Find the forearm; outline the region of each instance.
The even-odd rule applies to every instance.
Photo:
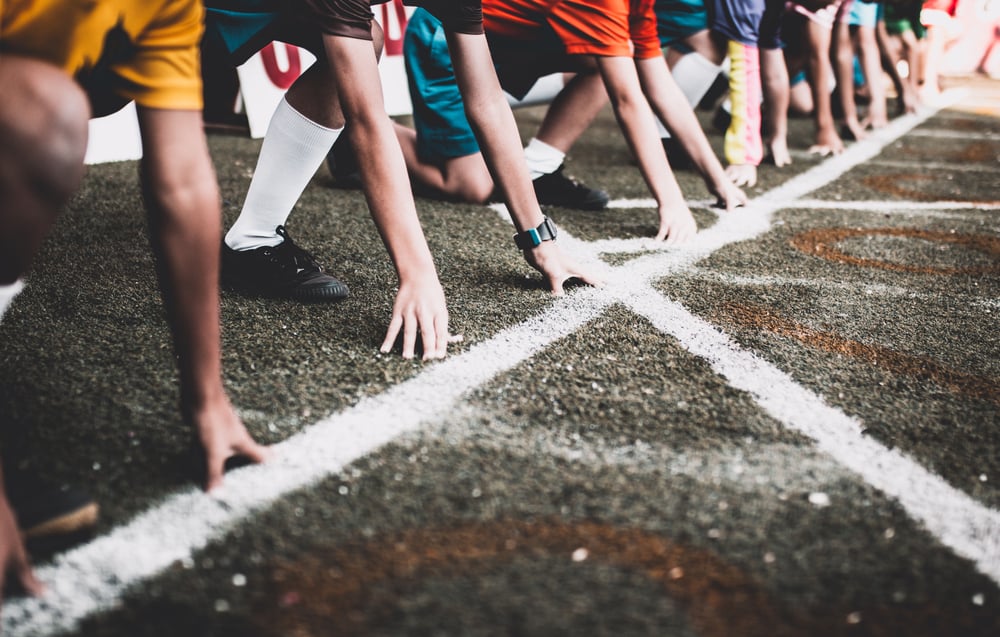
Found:
[[[152,246],[156,255],[161,289],[177,356],[181,385],[182,404],[190,414],[222,398],[218,274],[221,233],[221,215],[218,192],[206,149],[203,158],[199,153],[189,164],[188,177],[177,181],[158,175],[155,168],[144,164],[144,188],[150,222]]]
[[[640,83],[655,113],[674,137],[680,142],[698,169],[706,179],[714,182],[726,179],[723,167],[719,161],[693,110],[671,74],[663,56],[635,61]]]
[[[467,116],[475,132],[487,164],[495,181],[504,193],[515,226],[521,231],[538,226],[544,219],[532,186],[515,120],[497,79],[485,38],[481,36],[462,34],[449,34],[448,43],[453,58],[456,78],[462,93]]]
[[[408,277],[429,273],[436,276],[432,258],[419,222],[410,187],[406,164],[391,121],[386,115],[376,59],[370,43],[350,38],[327,36],[325,42],[342,109],[348,125],[347,130],[356,154],[365,195],[371,215],[402,282]]]
[[[764,49],[760,50],[761,62],[762,88],[764,100],[763,114],[764,120],[763,129],[770,139],[777,137],[785,138],[787,134],[787,122],[790,97],[789,79],[783,51],[779,49]]]
[[[598,65],[609,94],[617,120],[636,159],[641,173],[659,207],[679,205],[685,205],[683,195],[667,160],[650,107],[642,91],[634,64],[630,58],[603,57],[598,59]]]
[[[416,276],[436,275],[434,263],[422,229],[410,190],[408,173],[391,121],[387,116],[366,116],[353,118],[348,129],[358,158],[366,200],[374,223],[401,280]]]

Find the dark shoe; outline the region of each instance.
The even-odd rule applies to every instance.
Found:
[[[586,210],[601,210],[607,207],[610,197],[605,191],[590,188],[580,183],[572,177],[564,174],[562,164],[555,172],[539,176],[532,181],[539,204]]]
[[[356,156],[349,140],[342,132],[333,145],[327,156],[326,163],[329,171],[338,186],[345,188],[361,188],[360,170]]]
[[[331,301],[343,299],[349,295],[348,286],[324,272],[323,268],[312,255],[296,245],[291,239],[283,226],[277,226],[276,233],[284,239],[281,244],[241,251],[233,250],[223,243],[222,250],[222,283],[248,293],[264,296],[286,298],[301,301]]]
[[[83,490],[70,485],[54,486],[33,479],[29,481],[18,480],[14,483],[8,483],[8,499],[15,514],[24,537],[29,540],[35,540],[79,534],[92,529],[97,523],[99,509],[97,503]]]
[[[662,138],[662,143],[670,165],[673,170],[685,170],[692,169],[694,165],[689,155],[680,142],[671,136],[667,138]]]
[[[719,73],[697,105],[697,109],[703,111],[710,111],[719,105],[720,100],[728,93],[729,87],[729,79],[727,73]]]

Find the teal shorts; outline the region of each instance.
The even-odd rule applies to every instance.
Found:
[[[225,55],[234,66],[238,66],[273,41],[280,41],[307,49],[318,58],[325,59],[322,34],[318,26],[308,23],[301,12],[285,7],[286,3],[274,0],[244,0],[240,2],[227,2],[216,0],[206,3],[205,30],[204,40],[207,52],[213,55]]]
[[[709,18],[704,0],[655,0],[654,9],[657,20],[657,28],[661,47],[683,45],[684,40],[694,34],[709,28]]]
[[[435,163],[480,152],[480,147],[465,113],[464,104],[454,72],[442,22],[427,11],[419,7],[409,18],[403,42],[403,52],[413,110],[413,118],[417,135],[417,150],[421,159]]]
[[[853,0],[849,12],[847,23],[852,26],[860,26],[864,27],[875,28],[881,11],[881,3],[877,2],[861,0]]]

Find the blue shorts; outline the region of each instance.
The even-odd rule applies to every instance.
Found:
[[[875,28],[880,14],[881,3],[861,0],[853,0],[849,13],[848,20],[848,24],[854,26],[861,26]]]
[[[654,8],[657,19],[657,27],[661,46],[674,48],[682,52],[691,51],[683,41],[698,32],[709,29],[735,41],[765,49],[777,49],[782,47],[780,32],[784,11],[784,0],[709,0],[711,11],[704,0],[655,0]]]
[[[765,5],[764,12],[761,20],[758,47],[765,50],[774,50],[783,48],[784,44],[781,35],[781,27],[784,21],[785,11],[785,4],[784,0],[766,0]]]
[[[422,8],[418,8],[409,18],[403,42],[403,53],[413,110],[413,116],[417,137],[417,151],[422,160],[434,163],[478,153],[480,148],[465,113],[464,102],[455,77],[442,22]]]

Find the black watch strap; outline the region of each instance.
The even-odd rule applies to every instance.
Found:
[[[522,250],[526,250],[536,247],[542,242],[556,239],[557,231],[555,224],[545,215],[542,223],[535,228],[532,228],[518,234],[514,235],[514,241],[518,248]]]

